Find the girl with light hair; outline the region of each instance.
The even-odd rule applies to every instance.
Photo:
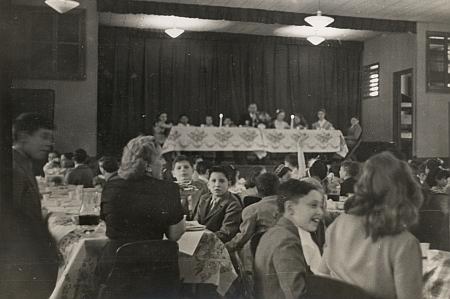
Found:
[[[326,242],[320,272],[333,278],[342,280],[360,287],[376,298],[422,299],[422,257],[419,241],[407,230],[418,221],[418,210],[422,203],[423,198],[420,186],[414,178],[407,163],[396,158],[390,152],[384,152],[370,158],[364,165],[362,174],[355,187],[355,195],[345,214],[340,215],[326,231]]]

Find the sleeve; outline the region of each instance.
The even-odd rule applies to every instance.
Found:
[[[307,266],[303,256],[301,244],[288,239],[287,241],[282,243],[276,250],[273,255],[273,263],[280,286],[286,298],[300,298],[306,291],[305,277],[307,272]]]
[[[180,191],[178,185],[174,184],[168,185],[168,190],[166,191],[170,191],[170,196],[168,196],[169,200],[169,225],[173,225],[176,224],[182,220],[184,216],[183,209],[182,205],[181,204]]]
[[[223,221],[220,229],[215,233],[221,241],[225,243],[231,240],[235,236],[239,229],[239,225],[241,220],[242,207],[238,200],[234,198],[228,205],[226,209]]]
[[[330,269],[328,268],[329,248],[328,246],[329,242],[329,234],[330,234],[332,230],[332,226],[330,226],[327,230],[326,228],[325,237],[325,242],[323,246],[323,253],[321,262],[318,269],[318,275],[330,275]]]
[[[112,201],[115,192],[113,187],[112,189],[111,187],[111,183],[106,183],[101,194],[100,214],[100,218],[105,221],[106,221],[107,216],[113,214],[114,209],[113,206],[113,199]]]
[[[253,209],[244,209],[242,213],[242,222],[239,228],[240,232],[238,232],[234,238],[226,244],[228,249],[232,251],[237,250],[241,248],[249,241],[252,236],[256,231],[257,216]]]
[[[12,192],[13,198],[13,202],[11,206],[16,209],[19,208],[19,209],[23,208],[23,204],[24,192],[26,184],[25,179],[21,172],[13,168],[13,181],[12,188],[13,194]]]
[[[396,293],[398,299],[417,299],[422,298],[422,264],[421,251],[419,243],[414,237],[402,244],[402,247],[395,252],[394,263],[394,278]]]

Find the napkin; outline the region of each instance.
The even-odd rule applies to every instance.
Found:
[[[204,232],[205,231],[193,231],[191,232],[185,232],[182,236],[177,242],[179,246],[179,251],[188,255],[192,256],[197,248],[202,236],[203,236]]]

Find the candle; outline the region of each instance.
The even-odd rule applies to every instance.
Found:
[[[296,116],[292,115],[290,116],[291,118],[290,128],[293,129],[294,127],[294,117]]]
[[[222,127],[223,121],[223,115],[221,112],[219,115],[220,120],[219,123],[219,127]]]

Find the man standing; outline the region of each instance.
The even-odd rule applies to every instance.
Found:
[[[38,114],[27,113],[21,115],[14,121],[13,128],[13,196],[5,202],[6,210],[6,221],[7,227],[2,227],[2,237],[0,251],[0,293],[2,298],[48,298],[53,290],[57,278],[58,262],[57,248],[48,230],[44,214],[41,207],[40,194],[32,169],[32,160],[45,160],[53,144],[53,125],[50,121]]]

